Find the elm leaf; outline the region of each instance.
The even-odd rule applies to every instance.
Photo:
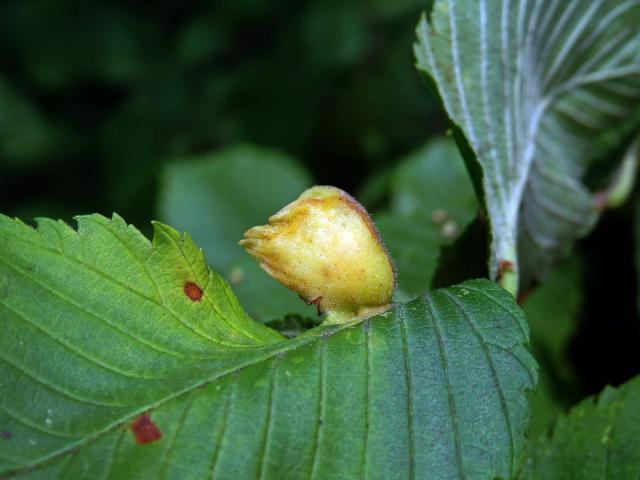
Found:
[[[592,228],[605,201],[584,183],[584,176],[604,152],[610,130],[627,128],[637,120],[637,106],[640,96],[640,7],[637,1],[603,0],[539,0],[482,0],[475,2],[456,0],[436,0],[429,15],[424,15],[418,26],[415,50],[418,68],[432,83],[455,127],[457,136],[473,170],[479,165],[482,171],[481,182],[492,231],[490,270],[494,279],[509,274],[509,288],[515,292],[518,270],[524,283],[545,274],[556,259],[566,254],[573,242]]]
[[[536,365],[526,347],[528,331],[524,315],[507,292],[488,280],[475,280],[428,294],[371,319],[314,328],[290,340],[249,318],[222,277],[210,269],[190,237],[158,222],[151,242],[120,218],[94,215],[78,217],[78,231],[63,223],[40,218],[37,229],[0,215],[0,476],[55,479],[112,478],[318,479],[323,478],[513,478],[522,464],[529,411],[525,391],[536,385]]]

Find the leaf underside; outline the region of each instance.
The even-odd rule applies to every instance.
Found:
[[[544,274],[555,259],[565,254],[574,240],[590,230],[598,215],[596,198],[582,182],[604,131],[633,119],[640,97],[640,4],[634,0],[482,0],[475,2],[456,0],[438,0],[429,18],[424,17],[418,26],[415,52],[419,68],[434,84],[448,114],[464,135],[483,171],[482,183],[492,230],[491,273],[497,277],[501,260],[513,260],[517,243],[521,272],[525,280]]]
[[[554,427],[552,434],[531,442],[528,460],[521,476],[522,480],[573,479],[640,479],[640,377],[637,377],[618,388],[607,387],[596,397],[588,398],[572,409],[569,415],[561,417]]]
[[[371,319],[351,324],[316,328],[290,341],[247,317],[223,279],[207,267],[203,255],[190,239],[157,222],[152,243],[118,217],[79,216],[78,233],[63,223],[41,219],[37,230],[6,217],[0,217],[0,476],[22,474],[34,478],[211,478],[316,479],[331,478],[509,478],[515,476],[522,459],[529,409],[523,392],[536,384],[535,363],[525,347],[528,334],[525,320],[509,294],[491,282],[480,280],[440,290]],[[137,445],[129,424],[146,411],[163,436],[147,445]]]

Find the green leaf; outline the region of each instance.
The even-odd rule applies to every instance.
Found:
[[[245,316],[225,282],[205,264],[202,254],[189,238],[158,222],[151,243],[120,217],[80,216],[78,233],[62,223],[41,219],[37,230],[0,216],[0,318],[2,322],[0,353],[0,475],[25,474],[29,478],[244,478],[412,478],[429,472],[430,478],[512,478],[522,460],[529,409],[523,392],[536,384],[535,362],[524,346],[528,337],[525,319],[509,294],[490,281],[478,280],[435,292],[369,320],[316,328],[289,341]],[[145,411],[163,435],[158,441],[137,446],[128,425]],[[193,282],[203,289],[198,301],[185,294],[185,282]]]
[[[238,243],[245,231],[254,226],[262,224],[264,220],[294,199],[311,184],[308,174],[285,154],[249,146],[237,146],[222,151],[169,164],[164,173],[159,206],[160,217],[180,230],[188,231],[204,251],[208,262],[225,276],[232,284],[243,305],[252,317],[261,321],[270,321],[291,313],[307,316],[316,316],[315,307],[309,307],[292,292],[260,270],[256,262],[249,258]]]
[[[415,50],[419,69],[432,80],[451,119],[462,133],[483,171],[482,183],[492,230],[490,269],[494,278],[511,269],[518,270],[516,244],[522,273],[526,282],[533,276],[545,273],[554,259],[565,254],[574,240],[590,231],[598,215],[596,198],[581,181],[599,149],[600,140],[608,129],[630,120],[635,114],[640,96],[640,6],[636,1],[602,0],[574,0],[570,2],[514,0],[510,1],[486,0],[471,3],[458,0],[438,0],[428,18],[424,16],[417,29],[418,41]]]
[[[452,140],[442,138],[431,141],[403,161],[394,172],[391,179],[391,210],[374,216],[376,223],[396,265],[398,272],[398,283],[401,295],[413,298],[429,289],[438,264],[441,248],[454,242],[473,220],[477,212],[477,202],[472,185],[462,159]]]
[[[631,479],[638,478],[640,474],[640,377],[637,377],[618,388],[606,387],[598,397],[590,397],[572,409],[569,415],[561,418],[555,426],[551,436],[540,438],[530,443],[529,457],[522,475],[522,479]]]
[[[445,138],[439,138],[431,141],[400,164],[393,179],[392,192],[392,212],[404,216],[423,216],[444,227],[448,221],[455,232],[459,233],[476,216],[477,204],[472,185],[462,159],[453,141]],[[442,237],[447,243],[451,243],[455,235],[445,235],[443,232]]]
[[[536,288],[526,299],[522,305],[531,330],[532,345],[541,352],[541,356],[545,357],[553,367],[556,375],[567,380],[573,379],[572,367],[568,364],[567,353],[568,344],[576,330],[578,319],[582,304],[582,283],[583,271],[580,259],[575,256],[559,264],[543,282],[540,287]]]
[[[530,394],[532,409],[530,431],[532,435],[538,435],[546,431],[556,420],[558,416],[583,395],[578,387],[573,367],[569,362],[568,353],[569,343],[575,333],[582,304],[582,266],[579,258],[574,256],[558,265],[544,281],[524,301],[522,306],[531,330],[531,349],[540,366],[540,378],[537,391]]]

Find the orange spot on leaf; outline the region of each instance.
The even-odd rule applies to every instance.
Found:
[[[200,301],[202,297],[203,293],[202,289],[194,282],[186,282],[184,285],[184,291],[188,298],[195,302]]]
[[[131,428],[135,438],[136,443],[141,445],[151,443],[158,440],[163,436],[157,425],[151,420],[149,413],[144,413],[135,419],[131,424]]]

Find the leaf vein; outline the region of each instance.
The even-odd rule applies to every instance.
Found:
[[[16,318],[29,325],[41,332],[48,338],[73,354],[102,369],[134,379],[163,379],[164,377],[138,375],[118,368],[103,362],[92,356],[84,353],[71,344],[57,337],[48,330],[40,325],[28,319],[27,316],[0,300],[0,305],[13,313]]]
[[[212,454],[212,464],[210,470],[211,475],[210,476],[211,480],[214,480],[220,454],[223,448],[223,444],[227,431],[228,421],[235,394],[236,381],[232,381],[227,388],[227,393],[223,409],[222,418],[222,425],[220,430],[214,443],[214,448]]]
[[[43,283],[23,270],[7,262],[4,258],[0,257],[0,262],[3,263],[28,280],[38,285],[44,290],[50,293],[66,303],[74,307],[81,312],[85,313],[115,330],[127,337],[147,346],[152,349],[164,354],[178,357],[182,357],[182,355],[177,354],[133,335],[121,328],[115,323],[109,321],[105,318],[100,316],[81,306],[74,301],[67,297],[50,286]]]
[[[319,397],[317,414],[318,418],[316,431],[314,436],[315,440],[313,451],[311,469],[309,477],[312,480],[314,479],[317,473],[320,444],[322,440],[324,418],[324,414],[326,389],[326,341],[321,341],[318,351],[319,359],[319,366],[318,393]]]
[[[266,469],[270,442],[270,438],[272,434],[274,411],[273,393],[276,388],[276,377],[279,364],[279,357],[274,357],[271,368],[269,387],[267,398],[267,417],[266,419],[262,442],[262,454],[258,458],[260,463],[258,476],[259,480],[263,480]]]
[[[158,475],[158,480],[164,480],[168,471],[169,465],[174,454],[176,445],[187,418],[195,401],[196,397],[194,394],[183,410],[178,421],[176,428],[167,451],[165,452],[160,471]]]
[[[464,466],[462,458],[460,433],[458,425],[459,422],[453,388],[448,368],[448,364],[443,336],[441,331],[437,314],[431,303],[430,296],[424,296],[423,302],[429,312],[433,325],[438,347],[438,351],[446,388],[454,438],[454,444],[456,460],[459,476],[459,478],[464,480],[465,477]]]
[[[123,428],[120,433],[117,437],[112,453],[109,458],[105,472],[104,478],[105,480],[109,479],[119,453],[121,445],[123,441],[127,431]]]
[[[100,407],[122,407],[122,405],[99,401],[78,396],[78,395],[69,391],[61,389],[50,384],[33,373],[16,364],[0,353],[0,361],[4,362],[9,366],[22,374],[26,377],[30,379],[35,383],[40,385],[55,394],[66,397],[78,402]]]
[[[6,414],[18,422],[32,429],[45,434],[56,437],[63,438],[76,438],[76,436],[60,432],[46,428],[33,421],[23,417],[23,416],[7,408],[7,406],[1,403],[0,409]]]
[[[370,389],[371,385],[371,370],[370,347],[371,336],[370,332],[371,324],[367,318],[362,324],[365,339],[364,346],[365,360],[364,364],[365,368],[365,391],[364,414],[365,425],[364,426],[364,440],[363,453],[360,472],[363,480],[366,480],[367,476],[367,462],[370,432],[370,421],[369,417],[370,413],[370,406],[371,394]]]
[[[403,360],[404,372],[406,380],[407,396],[407,421],[409,448],[409,478],[415,479],[416,475],[414,461],[416,452],[415,443],[413,402],[413,398],[409,348],[408,345],[406,328],[406,312],[403,306],[399,305],[396,310],[399,314],[399,324],[403,355]]]
[[[463,288],[472,291],[485,297],[494,304],[501,308],[504,311],[513,319],[515,324],[518,326],[520,331],[522,335],[522,339],[527,343],[529,339],[529,336],[526,330],[524,325],[519,321],[514,318],[511,310],[507,307],[501,303],[496,300],[492,297],[481,290],[472,287],[467,283],[465,283]]]
[[[486,344],[486,341],[475,323],[462,304],[448,291],[442,289],[442,292],[458,309],[478,340],[481,346],[491,372],[492,378],[498,394],[508,436],[509,440],[510,454],[510,458],[508,474],[508,478],[514,477],[514,464],[516,447],[510,411],[509,411],[502,387],[493,358]]]

